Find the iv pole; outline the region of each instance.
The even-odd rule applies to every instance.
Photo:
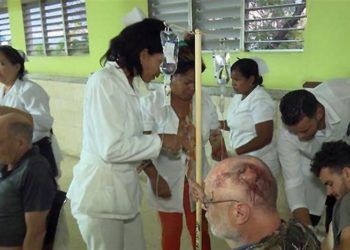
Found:
[[[196,145],[196,149],[195,153],[196,157],[196,181],[200,186],[202,183],[202,134],[201,136],[202,128],[202,110],[201,76],[202,71],[201,52],[201,37],[202,35],[200,30],[196,28],[195,33],[195,111]],[[201,202],[197,200],[196,205],[196,250],[202,250],[202,215]]]

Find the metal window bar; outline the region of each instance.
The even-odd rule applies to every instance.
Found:
[[[266,21],[278,20],[293,19],[300,19],[308,17],[305,15],[298,15],[296,16],[281,16],[277,17],[263,18],[249,19],[245,19],[245,22],[249,22]]]
[[[196,28],[200,28],[203,33],[203,50],[220,49],[220,40],[226,37],[229,42],[226,43],[228,48],[235,50],[241,48],[241,44],[240,40],[242,31],[242,16],[243,4],[242,0],[218,0],[214,1],[210,0],[191,0],[187,1],[179,0],[148,0],[149,5],[149,16],[155,17],[164,20],[171,25],[172,24],[183,27],[184,30],[193,30]],[[180,33],[184,32],[180,28]],[[173,30],[177,31],[176,26]]]
[[[245,0],[245,19],[244,46],[246,51],[257,50],[289,50],[302,49],[304,40],[302,39],[304,27],[307,16],[305,13],[306,1],[298,2],[285,1],[281,0],[279,4],[255,6],[251,4],[253,0]],[[280,15],[282,10],[286,15]],[[277,14],[279,16],[273,16]]]
[[[303,28],[291,28],[281,29],[283,28],[279,29],[278,28],[276,29],[267,29],[253,30],[249,30],[244,32],[246,33],[250,33],[265,32],[269,32],[284,31],[301,31],[305,29]]]
[[[38,54],[40,55],[45,54],[45,50],[43,44],[44,35],[43,34],[43,25],[41,15],[40,1],[36,1],[36,2],[24,4],[22,6],[23,17],[25,32],[26,47],[28,55]],[[37,41],[42,41],[40,43]]]
[[[87,22],[86,18],[85,1],[76,2],[78,1],[68,2],[63,5],[65,20],[65,31],[67,44],[68,54],[72,54],[79,53],[81,54],[89,52],[88,37]]]
[[[42,0],[23,4],[22,4],[26,41],[27,53],[30,55],[67,55],[71,54],[69,43],[72,43],[72,37],[78,37],[78,39],[83,40],[83,46],[81,46],[80,42],[74,42],[78,45],[76,50],[82,53],[89,53],[88,46],[87,27],[85,5],[85,0],[76,1],[78,0]],[[79,34],[75,34],[75,32],[79,32]]]
[[[0,44],[11,44],[11,33],[10,28],[9,15],[7,9],[8,8],[5,8],[0,10]]]
[[[242,21],[242,15],[243,5],[241,0],[219,0],[215,1],[207,0],[194,0],[196,7],[195,17],[194,22],[195,28],[200,28],[203,32],[203,50],[213,50],[222,48],[221,47],[220,39],[226,38],[225,47],[231,50],[239,50],[241,47]]]
[[[43,17],[44,31],[43,29],[44,37],[44,44],[46,55],[63,55],[67,54],[65,50],[66,44],[65,46],[64,32],[62,24],[63,21],[62,4],[60,0],[53,0],[49,1],[43,1],[41,5],[41,9],[43,10],[42,19]],[[49,30],[49,26],[56,26],[56,31]],[[53,49],[54,46],[57,49]],[[52,52],[55,51],[55,53]]]
[[[306,5],[305,1],[304,3],[300,3],[286,4],[279,4],[263,6],[255,7],[249,7],[251,8],[247,7],[244,9],[247,11],[252,11],[268,9],[281,8],[291,7],[302,6],[306,6]]]

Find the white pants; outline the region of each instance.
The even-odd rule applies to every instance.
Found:
[[[146,245],[143,232],[143,227],[141,217],[139,213],[135,218],[127,220],[111,219],[98,218],[89,216],[85,214],[78,214],[74,217],[76,217],[80,231],[82,235],[83,239],[87,246],[87,250],[146,250]]]

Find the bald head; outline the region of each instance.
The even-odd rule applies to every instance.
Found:
[[[33,132],[33,126],[32,121],[31,121],[25,116],[19,113],[10,113],[0,116],[0,132],[12,138],[15,136],[21,136],[29,143],[27,144],[31,144],[32,140]]]
[[[222,189],[226,192],[230,192],[233,190],[241,192],[240,196],[245,198],[252,204],[257,207],[265,207],[271,209],[276,209],[277,191],[277,185],[276,181],[268,167],[259,159],[251,156],[237,156],[235,157],[229,158],[218,163],[209,173],[205,181],[205,185],[214,190]]]

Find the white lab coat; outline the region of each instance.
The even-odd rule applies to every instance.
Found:
[[[343,140],[350,142],[349,132],[350,116],[350,79],[339,79],[325,82],[313,89],[308,89],[325,108],[326,129],[318,131],[313,139],[308,141],[300,141],[297,136],[289,132],[284,126],[281,129],[278,144],[278,151],[285,183],[286,195],[291,212],[298,208],[308,208],[311,214],[317,215],[321,215],[323,211],[326,197],[325,188],[317,178],[310,172],[310,163],[316,152],[320,150],[322,143],[337,140]]]
[[[1,83],[0,90],[0,104],[6,106],[16,108],[26,112],[30,114],[33,118],[34,125],[33,142],[36,142],[45,137],[50,137],[50,131],[52,127],[53,123],[53,118],[50,113],[49,102],[49,97],[43,88],[37,84],[29,80],[25,79],[21,80],[17,79],[13,86],[9,90],[5,95],[5,86]]]
[[[58,176],[60,176],[60,163],[63,158],[57,141],[54,135],[52,135],[50,131],[52,128],[53,122],[53,118],[50,113],[49,101],[49,97],[43,88],[34,82],[29,80],[24,77],[23,80],[17,79],[14,84],[5,95],[5,86],[1,83],[0,90],[0,105],[2,105],[19,109],[28,113],[32,116],[34,125],[33,137],[32,139],[33,143],[37,142],[45,137],[50,137],[52,140],[52,148],[55,158],[56,163],[58,170]]]
[[[230,129],[229,138],[229,146],[234,149],[238,148],[247,143],[257,136],[255,128],[256,124],[271,120],[274,121],[276,110],[276,104],[262,86],[257,86],[246,98],[242,100],[242,94],[235,94],[230,103],[227,112],[227,124]],[[273,136],[272,142],[260,149],[245,154],[257,157],[264,161],[268,166],[274,175],[277,176],[280,168],[278,160],[275,138]]]
[[[163,199],[155,196],[153,192],[149,180],[148,183],[147,195],[150,206],[160,211],[167,212],[183,212],[183,194],[185,175],[187,170],[185,162],[186,160],[186,155],[182,151],[180,159],[172,159],[161,153],[158,158],[153,160],[153,163],[157,169],[159,174],[166,180],[169,185],[172,195],[170,199]],[[144,131],[152,131],[160,134],[164,133],[177,134],[179,123],[179,119],[172,107],[164,105],[164,92],[161,90],[157,90],[141,98],[141,107],[144,120]],[[202,150],[202,173],[203,179],[207,174],[209,169],[209,165],[206,158],[204,146],[208,142],[210,135],[210,130],[218,129],[219,125],[218,118],[215,107],[212,102],[208,94],[204,91],[202,91],[202,141],[203,145]],[[193,115],[194,119],[195,102],[193,100]]]
[[[105,67],[90,76],[86,86],[84,101],[83,122],[83,138],[81,158],[78,164],[74,167],[73,178],[67,196],[71,200],[72,214],[85,214],[93,217],[102,218],[128,219],[133,218],[139,213],[142,193],[139,185],[137,169],[142,160],[157,157],[161,148],[161,141],[158,135],[143,135],[143,126],[139,103],[139,96],[135,84],[133,89],[129,83],[123,71],[113,62],[108,62]]]

